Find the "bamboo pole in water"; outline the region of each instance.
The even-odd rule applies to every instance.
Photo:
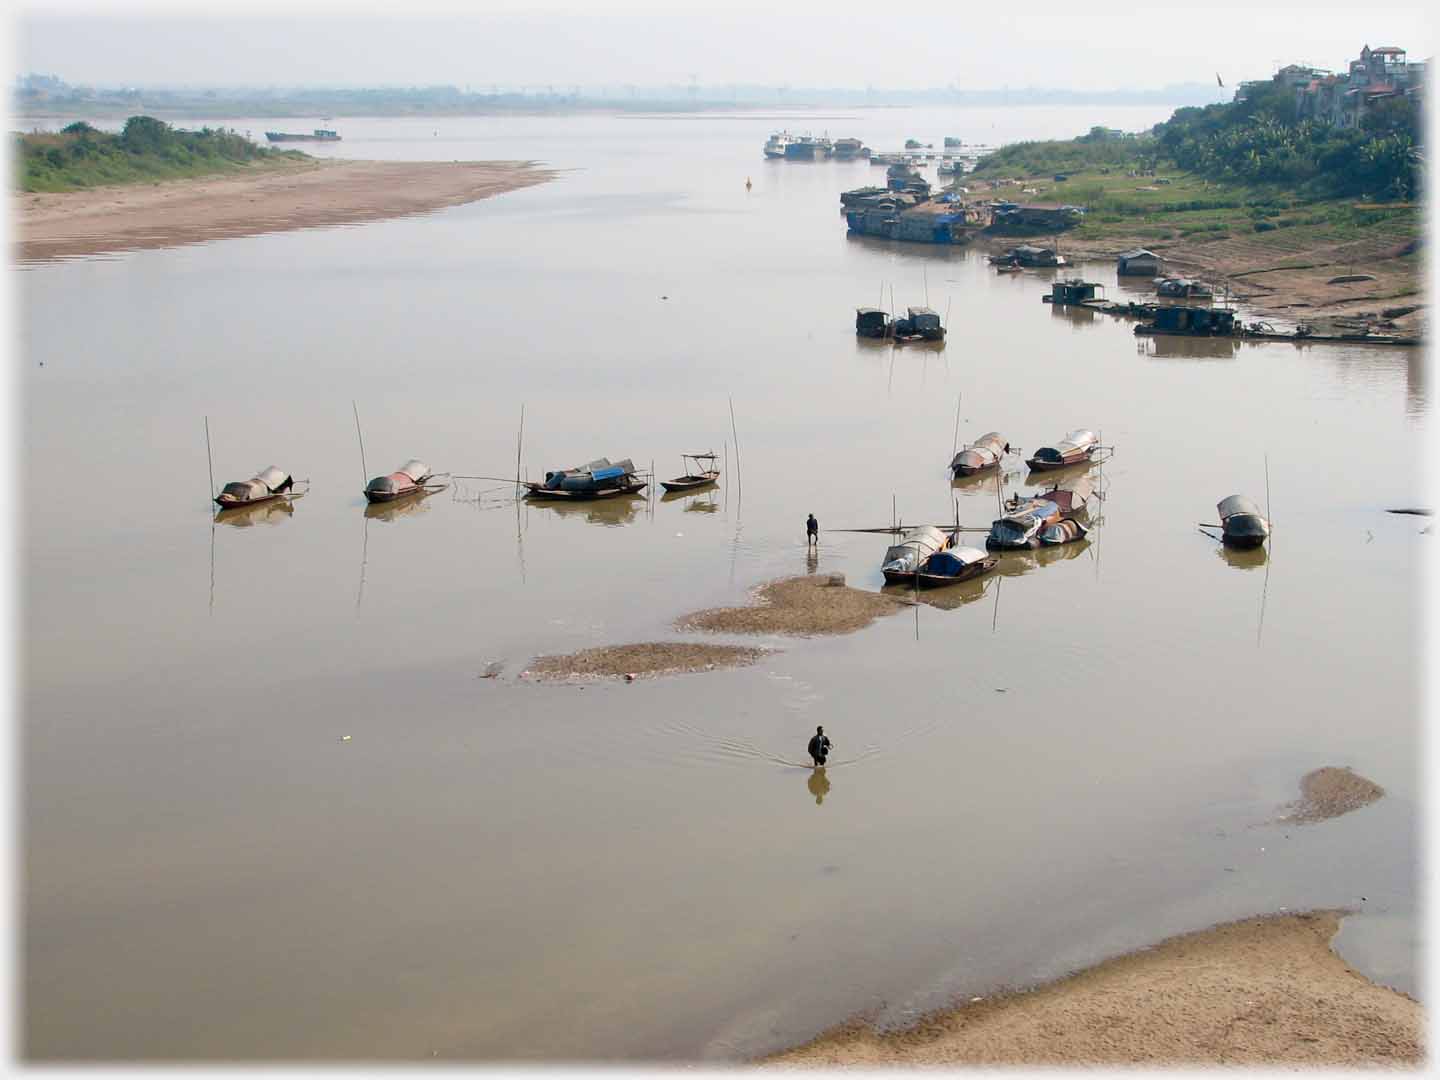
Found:
[[[519,430],[517,436],[516,492],[516,496],[518,499],[521,483],[521,461],[523,445],[523,434],[525,406],[523,401],[520,412],[520,417]]]
[[[352,401],[352,410],[354,415],[357,431],[357,437],[359,444],[360,453],[362,460],[362,489],[368,482],[369,478],[366,466],[363,444],[363,436],[358,415],[358,406],[353,398]]]
[[[733,394],[729,398],[729,403],[730,415],[732,423],[732,434],[737,447],[737,464],[736,468],[737,490],[737,495],[743,493],[743,483],[740,460],[740,453],[733,404]]]
[[[210,489],[209,498],[212,502],[216,494],[213,478],[213,461],[211,451],[211,442],[207,416],[204,417],[204,427],[206,439],[207,453],[207,467],[209,471],[209,475]]]
[[[953,463],[955,455],[958,451],[958,431],[960,423],[961,405],[962,394],[957,394],[957,408],[956,413],[954,437],[952,445],[952,455],[951,462]]]

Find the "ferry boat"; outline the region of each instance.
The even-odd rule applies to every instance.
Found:
[[[764,147],[764,153],[767,158],[784,158],[786,154],[786,149],[792,140],[787,131],[771,134]]]
[[[310,134],[277,132],[266,131],[265,136],[271,142],[310,141],[341,141],[341,136],[334,130],[330,129],[316,128]]]

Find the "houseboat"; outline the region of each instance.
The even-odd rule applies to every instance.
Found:
[[[1089,461],[1100,447],[1095,433],[1086,429],[1076,429],[1052,446],[1040,447],[1026,462],[1030,469],[1040,471],[1060,468]]]
[[[1214,309],[1206,307],[1160,306],[1155,310],[1152,322],[1138,324],[1134,329],[1135,335],[1176,335],[1209,337],[1234,335],[1242,328],[1235,322],[1235,311],[1226,308]]]
[[[922,589],[950,585],[973,579],[987,573],[997,565],[1000,560],[975,547],[948,546],[933,553],[920,565],[919,570],[906,577],[897,579],[893,584],[906,583]]]
[[[922,566],[934,553],[944,550],[951,542],[952,537],[940,528],[932,526],[923,526],[904,531],[901,541],[887,548],[882,561],[882,573],[887,584],[905,583],[911,581]]]
[[[541,500],[569,501],[600,499],[640,493],[648,484],[640,479],[631,460],[627,458],[615,463],[604,457],[574,468],[547,471],[543,481],[526,481],[521,484],[527,489],[526,497]]]
[[[1052,292],[1042,297],[1042,302],[1058,305],[1079,306],[1103,302],[1103,284],[1076,278],[1052,283]]]
[[[371,479],[363,493],[370,503],[382,503],[426,492],[436,486],[429,483],[436,476],[427,464],[412,458],[393,473]]]
[[[856,311],[855,331],[858,337],[877,339],[889,337],[891,332],[892,323],[888,312],[878,308],[868,307],[858,307]]]
[[[295,481],[290,475],[277,467],[271,465],[248,480],[227,483],[214,499],[222,510],[237,509],[285,498],[292,493]]]
[[[988,432],[964,447],[954,455],[950,467],[955,478],[970,476],[998,467],[1004,455],[1010,452],[1009,443],[997,432]]]
[[[1213,298],[1213,290],[1203,282],[1188,278],[1156,278],[1155,282],[1157,295],[1161,297],[1184,299]]]
[[[937,313],[927,307],[908,307],[906,318],[896,318],[891,328],[893,338],[898,342],[921,341],[940,341],[944,339],[946,332]]]
[[[1222,541],[1226,546],[1243,549],[1258,547],[1269,537],[1270,524],[1253,500],[1237,493],[1222,500],[1217,506],[1222,528]]]

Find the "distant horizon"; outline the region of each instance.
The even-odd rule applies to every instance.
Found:
[[[1161,13],[1138,20],[1130,8],[1094,6],[1082,12],[1025,9],[1000,20],[929,13],[900,21],[870,8],[787,14],[783,0],[762,12],[612,14],[581,12],[386,15],[322,14],[300,8],[290,15],[70,14],[23,15],[16,20],[13,57],[18,71],[51,72],[88,85],[146,88],[318,88],[515,87],[627,91],[629,84],[715,91],[723,87],[769,88],[778,94],[831,91],[900,93],[945,88],[968,92],[1023,88],[1088,93],[1223,82],[1228,87],[1267,77],[1289,62],[1341,71],[1365,44],[1399,46],[1421,60],[1431,52],[1428,13],[1414,9],[1306,7],[1211,9],[1200,19]]]

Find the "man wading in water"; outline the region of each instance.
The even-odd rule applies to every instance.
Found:
[[[814,763],[814,767],[819,768],[825,765],[832,743],[823,731],[823,726],[817,726],[816,734],[810,739],[807,749]]]
[[[812,544],[818,546],[818,522],[812,513],[808,515],[806,524],[807,532],[807,544]]]

